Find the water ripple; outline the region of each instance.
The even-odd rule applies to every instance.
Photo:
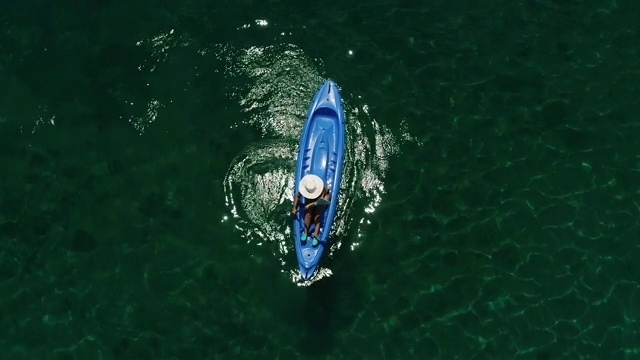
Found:
[[[225,90],[227,96],[238,104],[244,116],[226,126],[259,135],[260,139],[247,145],[230,164],[224,181],[225,201],[230,214],[222,220],[239,230],[241,238],[249,248],[248,255],[257,261],[271,255],[278,261],[283,272],[288,273],[294,282],[299,282],[290,221],[287,217],[291,205],[297,146],[307,110],[313,94],[326,78],[317,63],[296,46],[291,44],[239,47],[228,44],[216,44],[195,50],[197,56],[213,56],[221,65],[227,86]],[[346,132],[346,149],[340,200],[325,260],[333,258],[345,243],[352,252],[365,243],[369,231],[370,217],[382,202],[385,194],[385,175],[389,168],[389,158],[398,152],[398,141],[413,141],[405,123],[401,128],[401,135],[397,136],[370,114],[368,104],[358,95],[342,88],[342,94],[347,121]],[[136,41],[136,45],[149,49],[151,57],[139,65],[138,70],[149,73],[157,71],[158,65],[169,62],[172,49],[191,47],[192,43],[187,37],[169,30],[147,40]],[[145,111],[142,107],[128,120],[141,134],[156,120],[158,110],[166,106],[160,101],[151,97]],[[318,275],[306,285],[332,274],[327,261],[320,263]],[[132,101],[124,99],[129,105],[134,106]]]
[[[320,72],[298,47],[291,45],[280,45],[236,50],[226,46],[217,48],[221,58],[227,61],[227,76],[250,79],[230,89],[230,96],[238,101],[247,118],[232,126],[258,129],[264,140],[249,145],[230,165],[225,181],[225,192],[228,206],[245,241],[249,246],[277,245],[272,247],[282,266],[282,271],[288,272],[295,283],[299,278],[293,250],[293,243],[289,220],[283,219],[289,211],[291,204],[297,145],[310,99],[324,79]],[[384,194],[384,177],[388,167],[388,158],[397,151],[397,141],[394,135],[369,114],[367,105],[343,88],[342,93],[347,118],[345,166],[341,186],[341,194],[327,257],[332,258],[345,242],[353,251],[362,243],[361,239],[351,240],[350,231],[354,232],[358,238],[364,237],[369,215],[379,206]],[[332,274],[325,261],[320,265],[319,274],[311,283]]]

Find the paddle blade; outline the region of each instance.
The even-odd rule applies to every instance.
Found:
[[[316,201],[317,206],[318,205],[329,205],[330,203],[330,201],[323,198],[321,198]]]

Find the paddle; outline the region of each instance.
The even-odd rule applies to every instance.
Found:
[[[299,218],[293,213],[291,211],[286,214],[280,215],[280,219],[284,220],[284,221],[288,222],[294,219],[297,219],[301,226],[303,226],[303,224]]]
[[[311,205],[312,206],[321,206],[330,204],[330,201],[323,198],[321,198],[317,200],[316,201],[309,204],[305,205],[305,209]]]
[[[317,200],[316,199],[314,207],[315,206],[319,206],[328,205],[330,204],[330,201],[323,198],[321,198]],[[291,218],[295,217],[295,214],[291,212],[288,213],[284,215],[281,215],[281,218],[291,219]]]

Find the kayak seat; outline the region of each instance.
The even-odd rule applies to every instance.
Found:
[[[321,107],[316,110],[314,114],[315,116],[313,117],[327,116],[333,118],[337,118],[337,114],[336,113],[333,109],[326,107]]]

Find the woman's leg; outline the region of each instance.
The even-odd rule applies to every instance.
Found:
[[[315,226],[314,231],[314,237],[318,237],[319,233],[321,220],[322,219],[322,215],[325,205],[322,205],[314,207],[313,216]]]
[[[318,238],[320,227],[320,225],[325,207],[325,205],[320,205],[313,208],[314,212],[313,217],[315,226],[314,231],[314,237]],[[323,197],[325,200],[329,201],[330,199],[330,195],[327,189],[327,191]]]
[[[313,210],[305,210],[304,223],[304,228],[303,230],[304,234],[307,234],[311,223],[313,214]]]

